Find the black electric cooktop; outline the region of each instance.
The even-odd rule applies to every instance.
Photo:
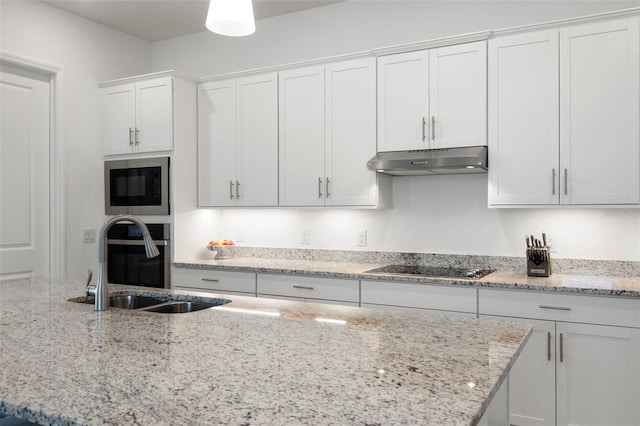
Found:
[[[434,267],[414,265],[389,265],[365,271],[365,273],[377,274],[400,275],[404,275],[428,277],[454,278],[475,279],[479,279],[494,271],[490,269],[476,268],[463,268],[441,267]]]

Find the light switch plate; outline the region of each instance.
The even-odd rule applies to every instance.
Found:
[[[83,243],[92,243],[96,241],[96,228],[84,228],[82,229],[83,237]]]
[[[367,231],[365,230],[360,230],[359,232],[358,230],[357,241],[357,246],[360,247],[366,247],[367,245]]]

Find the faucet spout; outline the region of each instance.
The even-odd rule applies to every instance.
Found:
[[[95,296],[95,311],[101,311],[108,310],[110,306],[109,303],[108,275],[107,248],[107,241],[106,237],[109,230],[115,224],[121,222],[132,222],[140,228],[144,242],[146,256],[149,258],[157,257],[159,252],[150,235],[148,228],[140,218],[132,215],[119,215],[110,219],[104,223],[100,231],[99,237],[98,258],[99,264],[98,275],[96,285],[87,287],[87,294]]]

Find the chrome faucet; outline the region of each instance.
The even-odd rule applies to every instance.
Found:
[[[138,226],[142,232],[146,255],[149,258],[157,257],[159,252],[151,237],[148,229],[141,219],[132,215],[119,215],[110,219],[104,223],[100,231],[99,242],[99,254],[98,252],[99,267],[97,281],[95,286],[87,285],[87,294],[95,296],[95,311],[102,311],[110,309],[109,301],[108,278],[108,269],[106,251],[107,253],[107,241],[106,237],[109,230],[114,224],[121,222],[131,222]]]

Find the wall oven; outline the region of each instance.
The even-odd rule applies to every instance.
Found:
[[[152,238],[160,253],[158,257],[150,259],[146,257],[141,231],[135,224],[119,223],[111,227],[107,234],[107,248],[108,282],[112,283],[161,288],[170,288],[170,262],[171,250],[169,234],[170,224],[146,224]]]
[[[170,215],[169,188],[169,157],[160,157],[158,158],[149,158],[118,160],[109,160],[104,162],[105,186],[105,214],[110,215],[124,214],[143,215]]]

